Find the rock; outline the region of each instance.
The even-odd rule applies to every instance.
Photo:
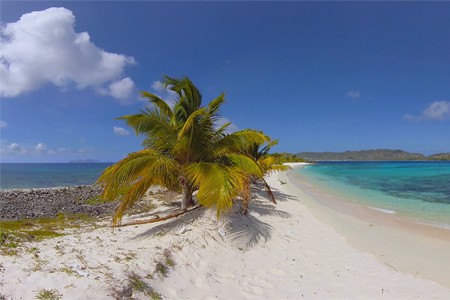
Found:
[[[9,190],[0,190],[0,220],[13,220],[38,217],[54,217],[60,212],[71,214],[80,213],[95,216],[112,213],[118,202],[110,202],[92,205],[85,205],[86,201],[100,195],[101,191],[100,187],[92,185],[93,186],[84,186],[57,188],[37,189]]]

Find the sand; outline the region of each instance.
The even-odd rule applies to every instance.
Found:
[[[0,299],[32,299],[45,290],[57,293],[64,299],[120,299],[119,295],[129,284],[131,278],[138,278],[143,291],[139,292],[135,284],[132,297],[136,299],[148,299],[151,288],[165,299],[374,299],[450,299],[450,287],[429,278],[394,269],[367,249],[360,247],[349,240],[344,231],[337,230],[322,219],[327,210],[323,210],[321,218],[317,212],[320,208],[308,206],[312,199],[290,181],[286,172],[272,174],[267,179],[278,200],[278,205],[271,204],[262,191],[254,190],[256,198],[251,204],[248,218],[235,211],[218,221],[214,212],[198,209],[178,218],[160,223],[125,227],[113,231],[108,225],[108,220],[102,221],[97,228],[86,227],[68,230],[65,236],[28,244],[18,256],[0,256]]]

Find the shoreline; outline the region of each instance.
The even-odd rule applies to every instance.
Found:
[[[380,261],[370,252],[354,246],[337,230],[316,216],[316,211],[309,206],[312,199],[289,180],[287,171],[266,177],[275,194],[278,204],[271,204],[263,190],[254,189],[255,198],[250,204],[249,216],[242,216],[236,208],[220,220],[216,219],[215,211],[199,209],[178,218],[159,223],[125,227],[113,230],[108,226],[109,220],[65,230],[64,236],[26,244],[18,256],[2,256],[0,264],[0,297],[19,299],[32,299],[43,289],[57,291],[63,299],[112,299],[127,292],[128,283],[138,278],[145,288],[142,292],[133,287],[132,296],[139,299],[148,297],[150,290],[161,295],[163,299],[336,299],[348,298],[391,299],[410,299],[423,298],[446,299],[450,298],[450,289],[434,281],[417,277],[401,270],[396,271]],[[164,214],[180,196],[168,195],[169,200],[162,203],[157,193],[149,193],[148,197],[159,205],[151,213]],[[140,215],[126,216],[124,223],[137,217],[148,218],[148,213]],[[324,215],[330,212],[322,209]]]
[[[335,195],[331,195],[317,187],[311,185],[303,175],[291,171],[286,174],[289,181],[297,188],[307,195],[305,204],[319,220],[333,227],[336,231],[347,239],[348,243],[358,249],[374,254],[379,261],[390,266],[399,271],[409,273],[420,278],[430,279],[440,283],[450,288],[450,271],[444,262],[450,260],[450,229],[418,222],[403,216],[387,212],[381,209],[344,201]]]
[[[296,172],[303,182],[309,183],[300,187],[310,190],[314,187],[316,194],[320,194],[318,198],[333,199],[325,202],[339,202],[345,206],[351,203],[384,213],[393,215],[393,217],[406,221],[450,230],[450,206],[444,202],[436,201],[424,199],[419,197],[416,200],[413,195],[406,194],[400,195],[391,194],[389,190],[384,191],[346,183],[327,176],[323,176],[313,170],[306,170],[304,171],[299,168],[300,172]],[[446,183],[442,181],[443,189]],[[414,186],[410,186],[409,189],[414,189]],[[421,180],[426,181],[425,177]],[[421,193],[421,190],[416,193]]]

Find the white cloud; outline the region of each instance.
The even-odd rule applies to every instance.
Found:
[[[9,125],[7,123],[1,120],[0,121],[0,129],[7,127]]]
[[[74,149],[62,147],[56,149],[52,148],[41,142],[36,144],[35,146],[31,145],[27,145],[23,146],[17,143],[8,143],[4,140],[1,140],[0,153],[6,157],[20,155],[30,157],[40,157],[44,156],[63,157],[71,156],[75,157],[81,155],[91,154],[95,150],[92,148],[87,147],[79,149]]]
[[[226,124],[230,122],[230,120],[224,117],[220,117],[216,120],[215,125],[215,126],[217,129]],[[239,128],[235,125],[232,123],[226,128],[225,133],[226,133],[228,134],[233,133],[239,130]]]
[[[53,7],[42,11],[36,11],[25,14],[15,23],[9,23],[0,28],[0,75],[2,82],[0,89],[0,96],[7,97],[14,97],[35,90],[49,82],[63,89],[73,84],[80,89],[92,87],[97,90],[105,86],[113,86],[110,95],[124,97],[126,88],[132,84],[131,79],[122,82],[122,86],[113,85],[120,78],[126,66],[135,63],[134,58],[106,51],[97,47],[91,40],[87,32],[76,33],[74,28],[75,22],[75,17],[69,9]]]
[[[22,146],[17,143],[11,143],[11,144],[3,146],[1,149],[1,153],[8,154],[26,154],[27,152]]]
[[[425,108],[421,115],[414,115],[408,114],[408,113],[403,116],[403,119],[408,120],[416,121],[425,120],[444,120],[450,118],[450,102],[448,101],[434,101]]]
[[[99,94],[112,96],[117,99],[123,104],[130,103],[136,90],[134,82],[128,77],[113,82],[106,88],[101,88],[97,90]]]
[[[442,120],[450,116],[450,102],[442,101],[436,101],[432,103],[424,110],[423,115],[426,119],[435,120]]]
[[[130,134],[131,133],[127,130],[121,127],[118,127],[114,126],[113,130],[114,134],[121,136],[126,136]]]
[[[34,154],[35,153],[39,155],[52,155],[57,153],[58,152],[53,149],[48,147],[44,144],[43,143],[39,143],[35,146],[34,150]]]
[[[348,92],[347,92],[346,96],[350,98],[355,99],[360,98],[361,94],[359,91],[351,90]]]
[[[109,89],[113,97],[121,100],[125,100],[130,98],[134,89],[134,82],[128,77],[126,77],[109,85]]]
[[[38,143],[35,148],[35,151],[40,154],[44,154],[47,150],[47,146],[46,146],[42,143]]]

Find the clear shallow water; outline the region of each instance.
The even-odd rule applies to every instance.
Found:
[[[2,163],[0,166],[0,189],[33,188],[42,188],[66,186],[85,185],[93,184],[104,169],[111,165],[110,163],[39,163],[31,164],[21,163],[17,164],[13,163]]]
[[[387,213],[400,215],[412,218],[420,222],[450,228],[450,162],[322,162],[316,165],[306,166],[295,171],[305,175],[312,184],[326,189],[328,193],[333,193],[345,200],[361,204]]]

